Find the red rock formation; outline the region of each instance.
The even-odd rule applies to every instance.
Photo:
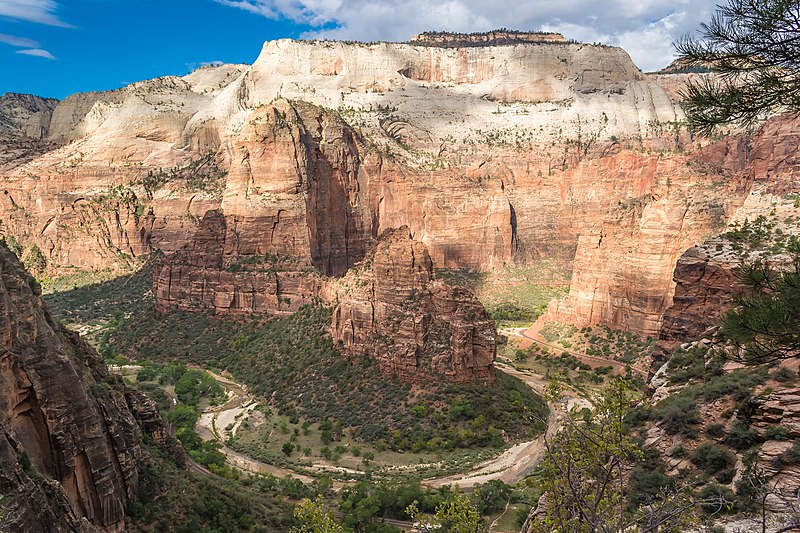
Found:
[[[238,239],[236,218],[228,219],[218,211],[209,211],[200,223],[198,231],[190,244],[154,265],[153,274],[154,290],[157,310],[177,307],[189,310],[213,309],[218,312],[242,313],[293,312],[310,301],[319,291],[322,279],[310,264],[285,253],[275,252],[241,255],[235,253],[241,243]],[[262,220],[261,228],[274,228],[279,222]]]
[[[574,262],[570,292],[566,300],[553,302],[543,320],[579,324],[601,324],[650,336],[657,334],[663,312],[669,307],[674,287],[672,276],[675,263],[686,248],[699,241],[708,233],[723,226],[730,203],[720,200],[726,196],[735,201],[739,193],[730,184],[716,183],[717,175],[700,172],[676,158],[665,159],[655,158],[649,161],[639,159],[641,196],[612,202],[595,212],[595,222],[588,221],[579,237]],[[614,171],[604,166],[597,180],[609,180],[603,173]],[[616,160],[631,157],[621,154]]]
[[[722,231],[730,220],[748,211],[752,220],[759,214],[768,214],[772,208],[769,201],[758,207],[742,210],[746,202],[753,202],[752,195],[764,197],[798,190],[800,175],[800,117],[787,115],[771,119],[752,139],[747,136],[734,136],[709,146],[686,158],[653,159],[652,165],[640,164],[640,187],[644,193],[639,199],[619,201],[607,207],[595,223],[588,222],[578,238],[570,294],[566,300],[552,303],[544,319],[577,324],[603,324],[650,336],[659,334],[663,314],[672,306],[675,287],[673,269],[685,250],[704,241],[708,235]],[[687,275],[689,282],[699,275],[708,275],[711,286],[733,277],[733,272],[695,273],[682,271],[678,275]],[[713,269],[717,266],[698,263],[689,256],[682,269]],[[677,322],[691,318],[678,318],[688,310],[680,309],[667,318],[670,328],[680,328]],[[578,165],[577,174],[596,166],[598,162],[590,161]],[[718,290],[710,286],[704,289],[687,282],[680,290]],[[715,319],[717,314],[707,320],[693,322],[692,330]],[[677,298],[697,301],[696,294],[688,295],[679,293]],[[600,182],[609,180],[602,172],[594,174]]]
[[[662,325],[659,332],[658,351],[661,356],[669,353],[682,344],[699,339],[705,331],[716,325],[720,317],[734,305],[734,299],[741,289],[737,276],[739,260],[730,256],[719,257],[712,251],[721,240],[712,238],[711,242],[691,248],[681,256],[677,263],[674,273],[675,290],[671,306],[664,312]],[[656,363],[663,363],[663,357],[657,357]]]
[[[136,401],[133,415],[121,383],[110,377],[95,352],[75,334],[66,330],[52,319],[42,303],[38,286],[7,248],[0,246],[0,486],[5,497],[2,524],[7,531],[90,531],[92,526],[112,530],[123,529],[126,505],[136,497],[138,486],[138,465],[145,457],[139,446],[141,431],[134,418],[153,406],[145,400]],[[146,417],[151,420],[149,429],[158,434],[159,419],[156,412]],[[47,481],[36,480],[43,475]]]
[[[333,313],[332,335],[344,353],[351,356],[365,354],[377,359],[383,372],[409,382],[420,382],[440,378],[457,382],[494,380],[493,362],[496,354],[495,325],[475,296],[463,289],[450,286],[433,277],[433,263],[424,244],[413,239],[407,227],[385,233],[374,253],[341,280],[334,289],[338,304]]]

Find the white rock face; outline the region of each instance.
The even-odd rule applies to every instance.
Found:
[[[661,87],[644,76],[621,48],[577,44],[525,44],[460,48],[443,48],[391,43],[357,44],[279,40],[266,43],[259,57],[244,77],[239,93],[246,107],[254,107],[279,97],[304,100],[327,107],[350,110],[357,115],[364,110],[384,108],[437,138],[463,134],[471,129],[486,129],[518,127],[544,138],[553,135],[560,129],[577,129],[578,122],[592,123],[604,138],[642,133],[650,123],[672,121],[683,116]]]
[[[180,153],[165,154],[169,149],[214,151],[240,131],[253,110],[278,98],[298,99],[341,111],[354,126],[363,128],[368,137],[401,136],[407,143],[432,150],[444,141],[460,143],[481,142],[487,132],[543,146],[568,136],[600,139],[648,136],[652,125],[684,117],[661,87],[642,74],[621,48],[568,43],[538,43],[450,48],[393,43],[370,44],[287,40],[267,41],[254,65],[225,65],[199,68],[185,77],[167,77],[135,83],[120,90],[72,95],[57,105],[47,128],[48,139],[65,142],[83,139],[80,149],[83,159],[90,162],[98,151],[107,162],[110,148],[115,160],[146,162],[164,157],[166,165],[180,159]]]
[[[505,145],[521,142],[544,147],[567,138],[601,140],[620,138],[646,138],[654,132],[652,125],[682,119],[682,113],[660,86],[641,73],[621,48],[568,43],[543,43],[447,48],[394,43],[365,44],[355,43],[281,40],[266,42],[254,65],[225,65],[200,68],[185,77],[165,77],[136,83],[115,91],[75,94],[56,105],[47,129],[48,140],[72,143],[59,154],[61,161],[79,156],[81,163],[128,168],[133,164],[173,166],[182,163],[189,151],[216,152],[240,132],[254,109],[278,98],[298,99],[340,111],[347,120],[380,146],[383,139],[399,139],[434,156],[443,144],[485,144],[490,135]]]

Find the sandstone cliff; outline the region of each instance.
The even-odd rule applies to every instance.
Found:
[[[181,250],[155,264],[153,270],[154,292],[157,310],[162,311],[170,307],[177,307],[189,310],[213,309],[217,312],[244,313],[271,313],[293,312],[311,301],[319,293],[322,279],[309,263],[288,254],[269,250],[244,256],[236,255],[237,237],[237,220],[226,218],[220,211],[209,211],[204,217],[192,241]],[[265,225],[266,230],[272,229],[273,225]]]
[[[493,363],[496,355],[496,338],[495,325],[475,296],[464,289],[451,286],[434,278],[432,261],[424,244],[413,239],[406,226],[383,234],[374,252],[330,289],[338,303],[333,312],[332,335],[342,351],[349,356],[366,354],[376,359],[383,373],[399,377],[403,381],[419,383],[439,379],[458,382],[479,381],[491,382],[495,380]]]
[[[41,139],[47,135],[52,115],[58,103],[56,99],[44,98],[30,95],[11,93],[5,93],[0,98],[0,132],[9,133],[17,133],[24,136],[36,139]]]
[[[565,300],[552,302],[544,319],[579,324],[603,324],[650,336],[659,334],[664,313],[672,306],[675,287],[672,271],[684,251],[703,242],[708,236],[725,231],[728,223],[768,215],[774,209],[776,197],[798,190],[798,116],[786,115],[771,119],[753,136],[735,135],[706,147],[689,156],[657,157],[648,162],[640,159],[635,163],[640,179],[642,197],[609,204],[597,221],[588,224],[579,236],[569,296]],[[705,275],[715,278],[719,275],[730,278],[732,274],[685,272],[686,269],[707,268],[687,257],[679,274],[688,276]],[[697,328],[714,320],[715,316],[699,322],[684,314],[685,308],[665,320],[673,325],[674,320],[686,320]],[[593,166],[595,161],[580,164],[576,171]],[[687,283],[691,290],[695,290],[694,283]],[[678,293],[679,302],[686,297]],[[637,171],[629,169],[628,176]]]
[[[539,230],[535,221],[527,223],[528,204],[569,217],[557,178],[542,180],[540,173],[564,166],[560,147],[573,140],[652,137],[648,124],[673,120],[681,113],[658,87],[645,79],[621,49],[562,43],[446,48],[386,43],[374,45],[280,41],[268,43],[252,67],[230,65],[201,69],[183,78],[169,77],[140,82],[112,92],[73,95],[57,105],[48,124],[47,139],[72,142],[13,169],[0,169],[6,193],[0,212],[4,233],[29,246],[37,244],[54,270],[68,265],[83,268],[121,268],[156,248],[171,252],[187,243],[206,210],[233,207],[241,198],[242,182],[232,183],[223,200],[219,187],[202,187],[198,180],[181,179],[200,161],[213,157],[224,190],[227,173],[239,181],[248,177],[246,152],[258,158],[260,107],[280,98],[303,101],[337,110],[349,123],[353,131],[342,130],[342,161],[336,156],[335,113],[325,112],[322,137],[329,164],[345,164],[350,187],[359,181],[358,208],[378,231],[406,224],[427,244],[440,265],[487,269],[512,260],[515,240],[534,255],[554,239],[574,243],[574,232],[563,236],[558,225]],[[286,153],[271,160],[276,170],[303,175],[303,153]],[[260,188],[269,191],[270,167],[257,167],[251,173]],[[317,131],[313,119],[302,113],[306,133]],[[329,247],[347,248],[340,235],[331,235]],[[521,199],[519,232],[515,220],[514,197]],[[356,136],[364,140],[356,152],[351,145]],[[482,244],[484,251],[471,249],[471,238]],[[555,182],[539,195],[541,181]],[[290,143],[273,145],[275,154]],[[155,175],[158,188],[150,187]]]
[[[681,127],[682,113],[659,85],[641,73],[622,49],[571,43],[528,43],[451,47],[393,43],[370,44],[279,40],[267,43],[252,66],[227,65],[134,84],[116,91],[71,96],[55,108],[47,137],[71,142],[12,169],[0,169],[4,185],[0,203],[1,232],[42,251],[52,272],[64,268],[126,268],[155,249],[170,253],[190,245],[205,212],[218,209],[226,216],[225,267],[275,254],[291,256],[298,266],[338,276],[361,259],[380,233],[405,224],[426,247],[438,267],[482,270],[554,256],[569,266],[576,257],[574,293],[554,318],[582,323],[602,323],[646,334],[654,333],[672,292],[671,273],[677,256],[728,220],[730,210],[745,196],[749,181],[728,184],[728,167],[680,153],[708,142],[690,138]],[[168,287],[156,290],[173,304],[190,291],[166,274],[156,279]],[[237,309],[240,299],[225,297],[218,308]],[[250,311],[279,307],[243,304]],[[782,132],[764,132],[765,140]]]
[[[137,495],[138,470],[145,456],[138,444],[142,433],[135,419],[149,420],[148,428],[156,438],[162,429],[159,417],[152,415],[152,402],[135,394],[126,396],[120,382],[109,376],[95,352],[78,337],[55,322],[43,306],[38,285],[24,270],[15,256],[4,246],[0,246],[0,343],[0,490],[3,512],[0,516],[0,528],[4,531],[34,532],[123,530],[126,505]]]

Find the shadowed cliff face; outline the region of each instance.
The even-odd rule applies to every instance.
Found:
[[[139,444],[141,433],[136,419],[148,420],[150,430],[160,428],[160,420],[152,411],[150,401],[132,392],[126,397],[119,382],[109,376],[95,352],[78,337],[55,322],[43,306],[38,285],[25,271],[15,256],[4,246],[0,246],[0,486],[5,510],[0,526],[5,531],[87,531],[95,527],[107,530],[122,530],[125,506],[136,496],[138,484],[137,466],[145,458]]]

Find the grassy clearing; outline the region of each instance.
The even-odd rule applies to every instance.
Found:
[[[498,357],[508,361],[518,368],[529,370],[546,378],[562,382],[582,391],[599,390],[615,370],[613,365],[590,366],[571,354],[579,354],[603,358],[631,365],[650,355],[656,340],[652,338],[642,338],[630,333],[611,329],[604,326],[578,328],[573,325],[547,323],[539,333],[548,346],[535,344],[527,349],[519,349],[520,337],[506,337],[507,342],[498,346]],[[631,377],[637,382],[641,380],[637,373]]]
[[[565,266],[553,259],[537,261],[530,266],[522,267],[508,266],[496,269],[490,272],[474,272],[464,269],[439,269],[435,274],[446,281],[471,289],[481,301],[495,320],[502,321],[518,321],[530,323],[543,313],[551,299],[562,297],[568,292],[570,272]]]

